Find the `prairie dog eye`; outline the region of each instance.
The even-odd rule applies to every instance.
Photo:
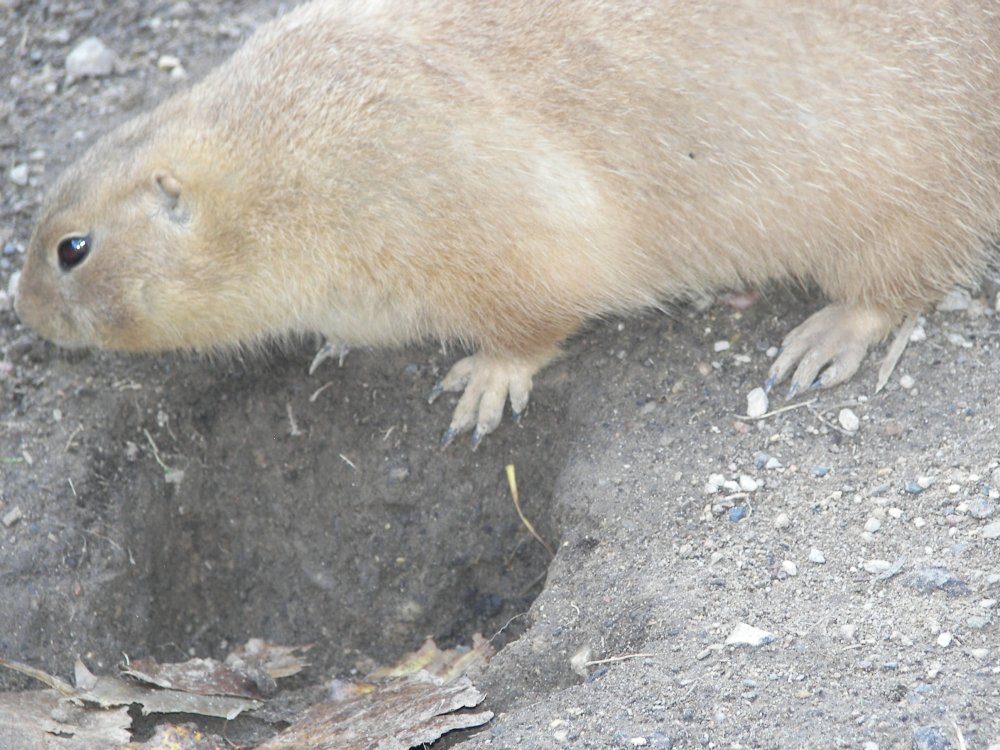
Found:
[[[91,241],[89,236],[75,236],[62,239],[57,246],[57,252],[59,265],[62,270],[69,270],[73,268],[85,259],[89,253],[91,248]]]

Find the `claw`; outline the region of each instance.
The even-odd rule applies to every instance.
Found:
[[[443,384],[439,381],[432,389],[428,397],[428,403],[431,404],[444,392]]]
[[[476,451],[480,444],[484,436],[477,427],[473,432],[471,438],[471,447],[472,451]]]
[[[440,445],[442,450],[448,447],[454,440],[458,433],[454,429],[449,428],[443,434],[440,441]]]
[[[797,394],[799,390],[799,385],[796,381],[796,383],[792,383],[785,397],[785,399],[789,401],[793,399]]]
[[[766,381],[765,380],[764,389],[765,393],[769,394],[773,388],[777,381],[777,376],[774,374],[770,374]]]
[[[312,375],[324,360],[337,356],[338,360],[338,366],[342,367],[345,359],[350,350],[348,346],[341,344],[334,344],[326,341],[314,357],[309,367],[308,374]]]
[[[525,411],[512,411],[512,418],[515,424],[520,424],[521,419]]]

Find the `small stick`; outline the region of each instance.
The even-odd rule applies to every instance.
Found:
[[[512,498],[514,504],[518,515],[522,523],[529,532],[546,550],[552,559],[555,555],[551,548],[537,532],[531,522],[527,519],[523,513],[520,505],[514,465],[509,463],[506,467],[506,474]]]

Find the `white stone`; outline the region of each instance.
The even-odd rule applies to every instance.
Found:
[[[727,638],[725,642],[726,645],[745,645],[755,647],[763,646],[775,640],[775,636],[769,632],[741,622],[733,630]]]
[[[797,567],[795,563],[789,560],[784,560],[781,564],[781,570],[789,576],[797,576]]]
[[[65,65],[67,78],[71,81],[86,77],[100,77],[107,76],[114,72],[118,64],[117,56],[99,39],[95,37],[88,37],[76,45],[66,58]]]
[[[747,416],[753,418],[758,418],[766,414],[769,406],[768,397],[763,388],[758,387],[752,390],[747,396]]]
[[[845,408],[838,413],[838,421],[841,427],[846,431],[852,433],[857,432],[860,426],[860,419],[851,409]]]
[[[878,518],[871,517],[865,522],[864,529],[866,532],[873,533],[877,531],[881,528],[881,522]]]
[[[10,169],[8,174],[10,181],[17,185],[22,187],[28,185],[29,179],[29,169],[28,165],[23,163],[14,166]]]
[[[747,475],[741,475],[739,479],[739,485],[741,490],[748,493],[756,491],[758,488],[758,483],[754,478]]]
[[[874,574],[881,574],[886,572],[892,567],[891,563],[885,560],[875,559],[864,562],[862,566],[865,571]]]
[[[809,553],[808,559],[812,562],[816,564],[825,564],[826,560],[825,555],[822,551],[817,548],[813,547]]]

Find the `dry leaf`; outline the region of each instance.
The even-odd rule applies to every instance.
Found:
[[[107,750],[120,747],[130,740],[131,719],[126,708],[99,711],[83,709],[68,702],[54,689],[13,693],[0,693],[0,748],[23,750]]]
[[[414,675],[397,679],[380,686],[365,686],[355,691],[343,692],[340,700],[319,704],[310,709],[305,718],[262,745],[256,750],[404,750],[433,742],[449,731],[483,725],[494,717],[491,711],[468,713],[459,709],[476,707],[484,697],[465,676],[446,684],[441,684],[425,672],[419,672]]]
[[[160,713],[192,713],[221,718],[232,719],[244,711],[251,710],[262,705],[259,701],[227,696],[202,696],[177,691],[149,687],[107,676],[95,676],[78,659],[76,667],[77,688],[61,680],[29,666],[6,660],[0,659],[0,664],[33,677],[51,686],[73,701],[92,704],[104,708],[138,704],[143,714]]]

